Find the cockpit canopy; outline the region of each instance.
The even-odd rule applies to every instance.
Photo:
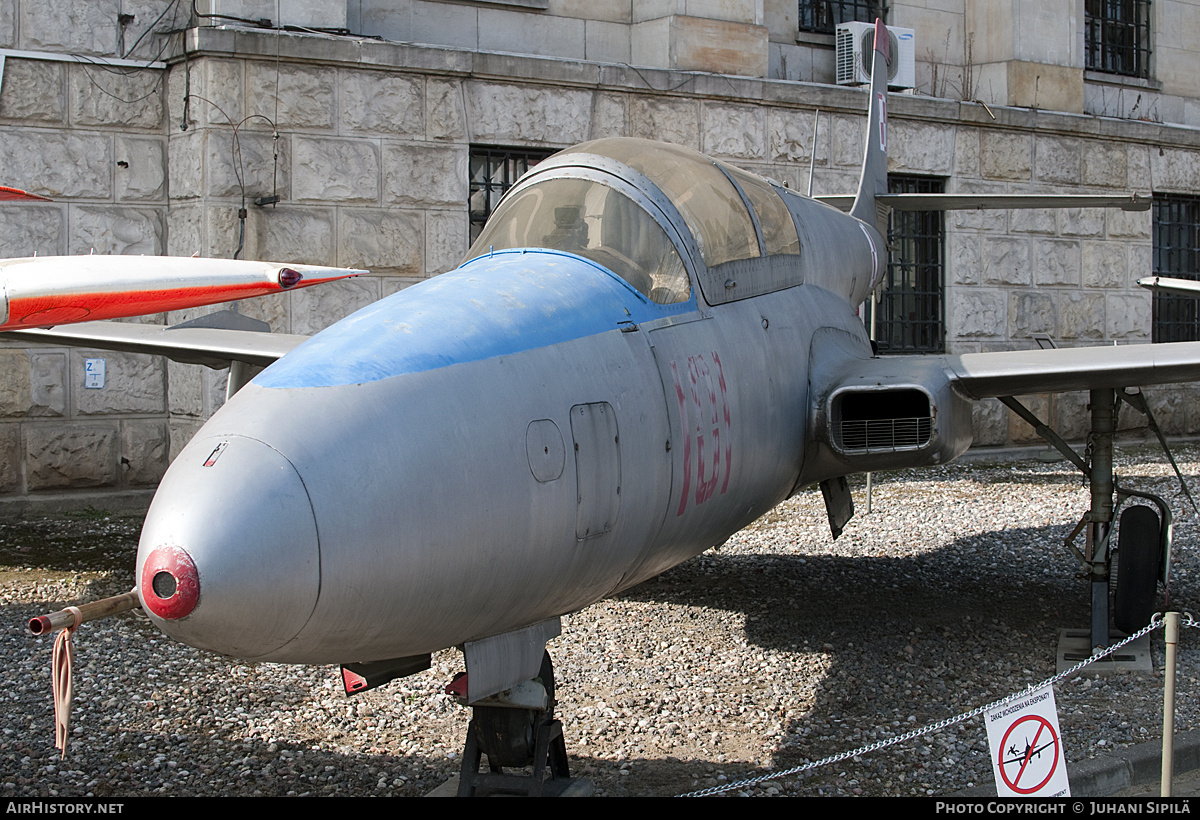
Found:
[[[682,218],[706,269],[766,256],[794,256],[800,254],[800,243],[792,214],[772,185],[761,178],[679,146],[637,139],[613,138],[582,143],[550,159],[554,172],[533,172],[503,200],[468,253],[468,260],[495,250],[524,247],[557,249],[580,255],[616,273],[655,303],[672,304],[690,299],[691,285],[680,248],[667,232],[672,220],[653,201],[665,197]],[[659,191],[645,191],[647,179]]]

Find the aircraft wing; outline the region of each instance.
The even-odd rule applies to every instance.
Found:
[[[1161,344],[1143,344],[1081,348],[991,352],[944,356],[950,378],[960,392],[974,399],[1035,393],[1076,391],[1097,388],[1120,388],[1200,380],[1200,341]]]
[[[19,330],[0,333],[0,341],[85,347],[165,356],[175,361],[224,368],[234,361],[262,367],[269,365],[308,338],[304,336],[253,331],[198,327],[172,327],[116,322],[87,322],[59,328]]]
[[[1140,278],[1136,280],[1138,285],[1153,291],[1188,296],[1200,296],[1200,281],[1158,276]]]
[[[53,201],[46,197],[34,194],[15,188],[4,186],[0,186],[0,202],[5,201]]]
[[[0,260],[0,329],[47,327],[83,321],[109,319],[164,312],[283,292],[359,275],[367,271],[326,267],[224,259],[145,256],[94,255],[86,256],[44,257]]]
[[[1129,211],[1147,211],[1153,199],[1145,195],[1110,196],[1106,195],[1063,195],[899,193],[875,195],[875,201],[899,211],[933,211],[995,209],[1010,210],[1014,209],[1113,208]],[[814,195],[816,200],[848,212],[854,202],[854,195]]]

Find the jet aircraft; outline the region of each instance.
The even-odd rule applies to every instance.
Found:
[[[175,459],[159,486],[140,537],[134,589],[151,620],[171,638],[243,659],[343,666],[347,692],[426,668],[433,651],[462,646],[468,675],[455,688],[475,710],[463,775],[483,752],[494,767],[546,762],[562,775],[561,730],[551,726],[553,683],[543,647],[560,631],[559,618],[656,575],[724,540],[803,487],[821,485],[835,538],[852,513],[847,474],[947,462],[970,446],[972,400],[998,396],[1035,423],[1015,394],[1092,390],[1093,453],[1073,457],[1094,488],[1086,563],[1093,573],[1093,644],[1108,642],[1108,542],[1115,503],[1111,456],[1113,407],[1129,387],[1200,379],[1200,343],[926,356],[875,356],[857,309],[877,288],[886,263],[886,208],[1109,206],[1146,209],[1145,198],[888,195],[887,191],[886,37],[877,37],[863,173],[848,213],[682,147],[620,137],[584,143],[542,162],[508,193],[459,268],[380,300],[306,340],[235,330],[192,328],[186,338],[169,329],[99,323],[9,334],[12,338],[162,353],[188,362],[270,364],[235,393]],[[1117,615],[1138,619],[1166,572],[1156,516],[1128,548],[1138,567]]]

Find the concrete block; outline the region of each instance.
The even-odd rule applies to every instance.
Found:
[[[332,69],[302,66],[291,63],[262,62],[248,64],[247,69],[247,115],[262,114],[273,118],[277,115],[276,128],[310,132],[317,130],[334,130],[338,111],[335,104],[337,73]],[[246,129],[259,129],[269,127],[262,119],[246,123]]]
[[[159,255],[164,251],[163,237],[162,214],[161,209],[124,207],[86,206],[69,206],[68,253],[77,254],[99,253],[108,254]]]
[[[1037,334],[1049,334],[1052,338],[1058,335],[1057,312],[1053,295],[1047,292],[1015,292],[1009,294],[1009,337],[1013,339],[1028,339]]]
[[[1151,275],[1153,271],[1153,248],[1148,242],[1128,245],[1128,265],[1123,282],[1132,287],[1134,281],[1141,277]]]
[[[468,223],[470,218],[464,208],[456,210],[429,210],[425,212],[426,230],[426,241],[425,276],[433,276],[454,269],[461,262],[469,247]]]
[[[1042,439],[1037,434],[1035,428],[1016,415],[1010,412],[1008,416],[1008,436],[1011,443],[1020,445],[1027,444],[1043,443]],[[1025,395],[1015,397],[1038,418],[1048,423],[1051,419],[1051,405],[1049,395],[1045,394]]]
[[[1058,224],[1057,211],[1046,209],[1020,209],[1011,211],[1009,219],[1010,231],[1017,233],[1034,233],[1052,235],[1057,234]]]
[[[170,448],[169,426],[165,420],[127,420],[122,425],[120,441],[120,473],[126,486],[154,486],[159,482],[169,462]]]
[[[640,4],[639,8],[634,10],[635,23],[631,28],[631,61],[633,65],[667,69],[671,66],[670,35],[671,20],[669,16],[651,15],[641,21],[637,20]]]
[[[19,491],[21,487],[21,468],[22,462],[21,429],[19,424],[2,424],[0,428],[0,492],[6,493]]]
[[[423,212],[393,209],[385,211],[344,209],[339,212],[338,241],[338,263],[343,266],[367,269],[377,275],[423,275],[425,270],[424,259],[425,220]]]
[[[982,268],[982,244],[980,234],[955,231],[947,236],[947,246],[949,263],[947,273],[952,284],[971,285],[979,285]]]
[[[1065,240],[1047,239],[1035,241],[1035,251],[1034,280],[1036,285],[1064,285],[1078,287],[1081,282],[1081,254],[1079,241],[1073,240]]]
[[[1090,237],[1099,238],[1103,236],[1105,226],[1104,213],[1103,209],[1088,208],[1086,209],[1063,209],[1058,212],[1059,231],[1062,236]]]
[[[1106,294],[1106,337],[1111,339],[1142,340],[1148,341],[1151,337],[1151,324],[1152,312],[1150,291],[1127,294]]]
[[[1034,178],[1047,182],[1067,184],[1076,184],[1080,181],[1082,162],[1082,148],[1079,140],[1053,136],[1040,136],[1035,139],[1034,147],[1035,157]]]
[[[703,152],[713,156],[741,159],[762,159],[765,155],[765,118],[763,110],[759,107],[710,103],[702,104],[702,138]]]
[[[307,201],[377,203],[380,195],[380,165],[377,142],[364,139],[359,140],[295,136],[292,142],[293,172],[293,196],[296,201]]]
[[[1081,339],[1098,341],[1104,339],[1105,327],[1105,302],[1103,293],[1085,292],[1070,290],[1057,293],[1056,305],[1058,317],[1057,338],[1070,340]]]
[[[769,31],[766,27],[747,22],[731,22],[700,17],[678,15],[670,18],[670,42],[671,64],[663,67],[741,76],[762,77],[767,76]]]
[[[343,133],[363,133],[418,138],[425,138],[425,78],[396,73],[355,70],[344,70],[339,74],[340,96],[340,123]]]
[[[586,140],[591,122],[592,92],[574,89],[481,82],[468,82],[465,87],[471,143],[509,144],[544,143],[549,134],[555,144],[570,145]]]
[[[412,0],[408,16],[404,23],[407,27],[407,35],[389,38],[419,43],[430,43],[468,50],[477,50],[480,46],[479,8],[433,1]],[[402,4],[398,5],[394,0],[373,0],[371,5],[390,7],[403,14]],[[381,24],[385,19],[380,10],[376,15]],[[394,28],[397,21],[393,17],[390,22]]]
[[[597,92],[594,98],[591,124],[589,134],[589,139],[626,136],[628,132],[628,124],[626,110],[627,99],[623,95],[601,93]]]
[[[1111,143],[1093,140],[1088,142],[1081,158],[1082,170],[1080,181],[1086,185],[1114,187],[1124,190],[1127,186],[1128,153],[1126,146],[1119,143]]]
[[[861,167],[864,141],[867,123],[866,117],[860,116],[849,116],[839,115],[832,118],[831,129],[827,134],[832,146],[832,160],[835,165],[854,167]]]
[[[30,368],[30,401],[28,416],[47,417],[64,416],[66,409],[68,355],[64,352],[31,352],[29,354]]]
[[[180,452],[202,427],[202,421],[172,418],[169,422],[170,450],[169,458],[172,462]]]
[[[0,89],[0,119],[9,119],[31,124],[40,123],[62,125],[66,122],[65,64],[47,61],[10,58],[4,61],[3,85]]]
[[[68,69],[68,94],[70,117],[73,126],[119,126],[125,129],[161,129],[164,110],[161,84],[165,78],[160,70],[150,70],[127,73],[103,72],[94,67],[83,64],[71,64]]]
[[[1156,192],[1168,192],[1193,193],[1200,189],[1200,151],[1165,147],[1162,151],[1149,151],[1151,171],[1152,189]]]
[[[207,196],[241,198],[244,184],[247,200],[276,192],[286,200],[291,199],[291,140],[286,135],[275,141],[270,133],[240,131],[238,141],[239,151],[235,152],[231,129],[213,129],[206,131],[204,158]],[[241,184],[238,175],[239,169],[241,174]]]
[[[203,380],[202,375],[206,368],[196,365],[178,363],[167,360],[168,412],[172,418],[183,417],[204,418]]]
[[[1124,288],[1129,274],[1127,245],[1119,242],[1097,241],[1082,241],[1081,246],[1081,259],[1082,283],[1083,287]]]
[[[633,10],[628,0],[549,0],[547,11],[549,15],[626,24],[632,23]]]
[[[112,194],[112,141],[107,135],[78,131],[41,131],[29,129],[0,128],[0,144],[4,145],[6,184],[55,198],[110,198]]]
[[[462,207],[468,200],[468,152],[465,145],[433,145],[394,143],[383,144],[383,198],[385,203],[406,206],[441,206]]]
[[[953,173],[956,131],[953,127],[937,124],[918,123],[905,120],[889,121],[889,169],[894,172],[905,172],[949,176]]]
[[[315,333],[379,299],[380,295],[378,280],[373,277],[362,277],[354,279],[343,280],[318,287],[293,292],[293,333],[310,334]]]
[[[1105,209],[1106,235],[1111,238],[1150,239],[1153,209],[1142,212],[1124,211],[1117,209]]]
[[[626,64],[630,63],[632,57],[629,25],[593,20],[585,22],[584,39],[585,59],[596,62]]]
[[[1057,432],[1067,440],[1071,442],[1080,442],[1085,441],[1090,429],[1090,413],[1088,409],[1089,397],[1087,393],[1077,392],[1053,395],[1053,423]]]
[[[165,156],[166,142],[160,137],[137,137],[118,135],[114,138],[114,154],[115,158],[114,185],[116,198],[121,201],[160,201],[166,197],[166,178],[167,168]]]
[[[28,491],[104,486],[117,484],[116,462],[117,458],[118,428],[116,424],[74,424],[40,424],[27,427],[25,435],[26,442],[25,465],[26,486]]]
[[[629,109],[630,136],[669,142],[700,150],[699,122],[700,118],[698,102],[692,100],[669,98],[629,97]]]
[[[1006,237],[989,237],[982,240],[981,259],[982,267],[980,281],[988,285],[1013,286],[1027,286],[1033,284],[1033,265],[1031,260],[1029,240]]]
[[[208,136],[206,131],[191,129],[186,132],[175,132],[169,136],[167,144],[167,170],[169,182],[169,196],[173,206],[182,200],[199,198],[204,195],[204,173],[206,144]]]
[[[426,83],[425,95],[426,105],[426,138],[430,140],[464,141],[466,137],[465,105],[463,84],[459,81],[446,81],[429,78]]]
[[[24,417],[30,408],[31,390],[30,360],[26,352],[22,350],[0,350],[0,384],[4,384],[4,389],[0,391],[0,417]]]
[[[10,48],[16,46],[16,24],[17,0],[3,0],[0,4],[0,48]]]
[[[19,47],[23,49],[56,51],[111,56],[116,52],[118,41],[118,16],[121,11],[120,0],[60,0],[60,2],[24,2],[20,4]]]
[[[1000,446],[1008,443],[1008,409],[996,399],[986,399],[972,403],[973,444],[987,446]]]
[[[205,58],[171,66],[167,80],[167,100],[168,114],[173,134],[178,131],[185,118],[189,127],[215,126],[231,126],[242,121],[245,116],[245,61]],[[185,83],[185,67],[190,81]],[[188,91],[192,96],[186,97]]]
[[[829,116],[822,116],[818,122],[812,112],[787,109],[770,109],[767,116],[768,142],[767,157],[775,162],[802,163],[806,166],[805,181],[807,177],[807,165],[811,158],[814,135],[814,122],[817,132],[816,162],[819,166],[829,162]]]
[[[149,414],[166,412],[166,373],[162,358],[149,355],[79,349],[71,351],[68,377],[71,384],[71,399],[76,415],[118,414]],[[105,382],[103,388],[84,388],[85,359],[105,359]]]
[[[982,177],[980,159],[980,131],[974,128],[962,127],[956,127],[955,132],[954,165],[954,176],[968,179]]]
[[[1002,338],[1007,332],[1007,311],[1005,293],[999,290],[961,289],[956,292],[954,300],[949,300],[950,321],[947,335],[958,338]]]
[[[772,40],[768,46],[769,51],[768,78],[797,82],[811,82],[813,77],[812,58],[812,47],[794,45],[790,43],[779,42]]]
[[[585,59],[584,20],[496,8],[480,7],[478,11],[478,48],[487,51],[562,57],[573,59]]]
[[[980,137],[980,166],[982,174],[985,178],[1022,181],[1030,179],[1032,168],[1032,143],[1030,135],[996,130],[984,130]]]
[[[296,263],[334,265],[336,261],[333,233],[333,210],[326,208],[308,208],[281,206],[275,208],[252,210],[248,219],[245,258],[292,261]]]
[[[15,258],[38,255],[63,255],[66,251],[64,223],[65,219],[65,208],[60,205],[32,205],[28,203],[0,204],[0,246],[6,256]]]

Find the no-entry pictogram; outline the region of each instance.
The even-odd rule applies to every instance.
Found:
[[[1052,687],[1046,687],[985,715],[998,796],[1069,796],[1070,792]]]
[[[1011,725],[1003,739],[998,762],[1002,779],[1009,788],[1021,794],[1034,794],[1048,783],[1057,766],[1060,755],[1060,744],[1058,734],[1047,720],[1038,715],[1027,715]]]

